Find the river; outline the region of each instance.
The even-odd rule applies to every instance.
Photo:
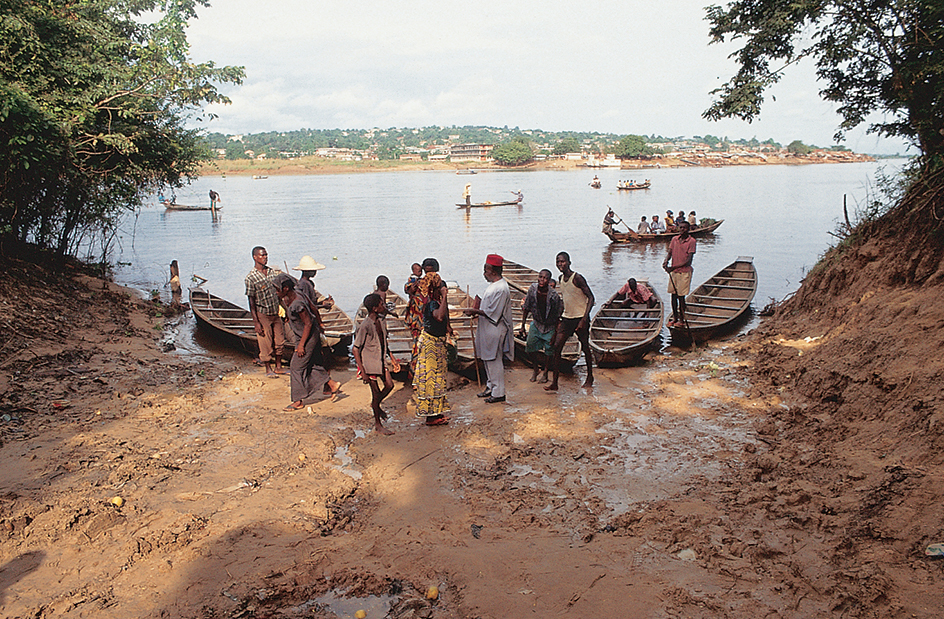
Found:
[[[352,315],[379,274],[386,274],[400,291],[412,264],[430,256],[439,259],[442,276],[479,295],[486,286],[481,269],[486,255],[493,252],[536,269],[549,268],[556,275],[556,252],[569,251],[574,269],[585,276],[600,305],[629,277],[648,278],[667,301],[667,276],[661,267],[668,243],[613,245],[600,231],[608,205],[634,229],[641,216],[695,210],[698,216],[725,220],[712,237],[699,238],[694,263],[693,288],[739,256],[753,256],[759,279],[755,310],[796,290],[806,272],[836,239],[830,235],[842,219],[844,195],[852,215],[874,189],[876,169],[898,170],[902,160],[872,163],[748,166],[631,170],[485,171],[470,176],[441,171],[412,171],[273,177],[265,178],[205,176],[177,193],[177,203],[208,205],[210,188],[221,194],[223,208],[215,221],[209,212],[166,211],[156,200],[123,223],[114,260],[119,262],[116,281],[145,291],[158,289],[167,297],[168,264],[178,259],[185,289],[192,274],[206,278],[208,291],[247,307],[242,280],[252,267],[251,249],[258,244],[267,248],[271,266],[293,268],[304,254],[328,266],[315,279],[316,286]],[[457,209],[465,183],[472,183],[472,202],[510,200],[512,191],[523,191],[525,198],[521,206]],[[617,191],[617,181],[651,179],[651,190]],[[595,173],[603,183],[603,189],[592,189],[588,184]],[[755,326],[756,317],[743,328]]]

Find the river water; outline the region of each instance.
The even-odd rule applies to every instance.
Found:
[[[378,274],[386,274],[400,291],[413,263],[436,256],[444,279],[455,281],[475,295],[485,291],[482,267],[486,255],[493,252],[536,269],[549,268],[557,277],[556,252],[569,251],[574,269],[585,276],[600,305],[629,277],[648,278],[666,299],[667,276],[661,267],[668,243],[614,245],[600,232],[607,205],[634,228],[641,216],[695,210],[698,216],[726,220],[712,237],[699,238],[694,263],[693,288],[739,256],[753,256],[760,283],[753,305],[757,309],[796,290],[802,278],[835,239],[830,234],[841,220],[846,195],[851,217],[873,188],[876,169],[896,170],[902,162],[831,164],[628,170],[484,171],[472,176],[443,171],[409,171],[254,178],[205,176],[177,193],[177,203],[208,205],[210,188],[221,194],[223,208],[215,221],[209,212],[166,211],[155,200],[123,225],[115,260],[120,261],[116,281],[145,291],[157,289],[167,296],[168,264],[177,259],[185,289],[192,274],[207,278],[208,291],[246,307],[243,279],[252,267],[251,249],[258,244],[267,248],[271,266],[293,268],[304,254],[328,266],[317,275],[315,284],[352,316]],[[472,182],[472,202],[509,200],[513,190],[525,193],[522,206],[457,209],[465,183]],[[651,178],[652,189],[620,192],[615,188],[619,180]],[[603,182],[602,190],[588,186],[595,172]]]

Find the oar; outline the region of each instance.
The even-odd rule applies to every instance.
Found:
[[[475,341],[474,318],[475,317],[469,316],[470,324],[470,330],[472,339],[473,355],[473,361],[475,369],[478,387],[481,387],[481,381],[478,362],[477,347]],[[467,286],[467,300],[471,299],[468,284]]]

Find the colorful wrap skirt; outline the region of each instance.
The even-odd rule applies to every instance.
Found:
[[[424,331],[420,335],[418,341],[418,352],[413,382],[416,405],[416,416],[422,418],[442,415],[450,409],[446,396],[446,382],[447,360],[446,337],[435,337]]]

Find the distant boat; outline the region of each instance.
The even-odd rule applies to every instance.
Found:
[[[592,181],[590,184],[591,187],[597,189],[602,188],[602,182],[598,180],[596,181]]]
[[[645,286],[657,301],[655,307],[650,308],[645,304],[633,304],[626,308],[620,307],[621,301],[615,301],[616,293],[598,310],[590,325],[590,345],[597,363],[601,367],[622,367],[638,362],[653,345],[661,332],[664,313],[663,302],[655,290],[646,280],[638,280],[636,286]]]
[[[639,184],[633,183],[618,183],[617,190],[634,190],[647,189],[651,187],[651,182],[647,180],[643,183]]]
[[[208,211],[212,210],[210,206],[198,206],[184,205],[165,201],[161,204],[168,210],[181,211]],[[215,210],[219,210],[223,208],[221,205],[217,205]]]
[[[614,243],[626,243],[656,241],[667,241],[674,237],[678,236],[681,232],[671,232],[656,234],[649,233],[641,234],[631,230],[624,232],[612,230],[609,232],[604,232],[610,239]],[[722,224],[724,220],[720,220],[706,226],[691,228],[689,234],[695,237],[703,236],[711,233],[715,230]]]
[[[519,204],[519,200],[514,200],[512,201],[493,202],[473,203],[469,204],[461,203],[456,203],[457,208],[485,207],[501,206]]]
[[[457,176],[458,175],[478,174],[477,173],[477,171],[473,169],[460,169],[456,171]]]
[[[703,342],[729,329],[739,319],[746,314],[757,288],[757,275],[752,256],[740,256],[693,291],[686,298],[686,324],[669,327],[673,344],[692,341]]]
[[[252,179],[266,179],[269,177],[266,175],[254,175],[253,174]]]

